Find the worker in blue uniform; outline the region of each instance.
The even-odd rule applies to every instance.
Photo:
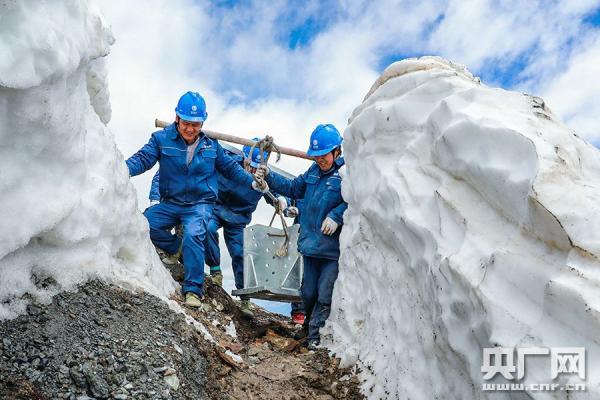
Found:
[[[320,344],[319,330],[325,323],[330,313],[333,288],[337,278],[340,249],[339,237],[347,204],[342,197],[340,168],[344,165],[341,148],[342,138],[338,130],[332,124],[322,124],[317,126],[310,136],[310,142],[307,154],[314,157],[315,161],[305,173],[292,180],[269,173],[267,166],[260,166],[254,175],[259,182],[265,180],[268,186],[282,195],[295,199],[303,199],[302,209],[299,214],[300,228],[298,243],[298,250],[303,255],[304,273],[301,292],[306,312],[307,345],[314,348]]]
[[[144,214],[148,220],[150,228],[150,237],[155,246],[171,254],[176,253],[181,243],[184,266],[184,280],[182,290],[186,305],[199,308],[203,294],[205,250],[204,243],[208,224],[212,215],[218,192],[218,173],[236,182],[241,186],[261,190],[246,171],[224,151],[220,144],[202,133],[201,128],[207,116],[206,104],[201,95],[195,92],[187,92],[179,99],[175,112],[175,122],[162,130],[153,133],[148,143],[126,161],[130,176],[136,176],[150,169],[158,162],[160,175],[159,182],[160,203],[147,209]],[[171,229],[178,224],[183,224],[183,238],[172,234]]]
[[[211,277],[216,284],[222,286],[222,271],[220,266],[221,262],[218,230],[223,228],[224,240],[231,257],[236,289],[243,289],[243,236],[244,230],[249,223],[262,196],[269,204],[274,205],[269,197],[247,186],[241,185],[236,181],[218,173],[218,196],[208,223],[204,245],[205,251],[205,263],[209,266]],[[223,150],[241,166],[245,168],[249,173],[253,173],[260,164],[263,156],[267,157],[268,153],[261,154],[259,148],[255,148],[250,156],[251,146],[244,146],[243,153],[250,160],[245,166],[243,157],[227,150]],[[150,192],[150,200],[157,203],[161,201],[158,184],[161,174],[157,172],[153,180]],[[244,296],[241,300],[241,313],[248,317],[253,317],[252,307],[248,298]],[[282,210],[287,208],[287,202],[285,198],[279,196],[278,203]],[[260,139],[254,137],[254,142]]]

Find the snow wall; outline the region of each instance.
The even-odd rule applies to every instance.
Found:
[[[155,294],[165,296],[174,290],[175,284],[158,259],[149,240],[146,220],[137,210],[136,197],[122,156],[116,147],[113,135],[104,124],[111,118],[103,59],[114,40],[98,11],[86,1],[76,0],[50,1],[15,1],[4,1],[0,5],[0,308],[0,319],[11,318],[23,312],[31,300],[48,301],[52,295],[88,279],[97,278],[121,284],[127,287],[142,287]]]
[[[350,205],[345,214],[339,277],[334,290],[332,314],[325,328],[328,347],[347,365],[360,366],[364,393],[373,399],[495,399],[600,398],[600,261],[600,153],[559,122],[540,98],[484,86],[464,68],[439,58],[426,57],[396,62],[386,69],[351,117],[343,138],[347,167],[343,182],[343,196]],[[587,392],[482,392],[482,384],[506,379],[483,381],[482,348],[491,347],[585,347],[587,363]],[[525,383],[551,383],[550,356],[527,357]],[[581,382],[576,374],[560,374],[556,383]]]

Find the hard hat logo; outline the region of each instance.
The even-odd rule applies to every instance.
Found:
[[[191,110],[195,112],[197,111],[197,106],[196,105],[192,105]]]

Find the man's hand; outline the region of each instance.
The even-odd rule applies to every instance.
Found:
[[[265,165],[262,164],[258,166],[254,175],[255,176],[259,179],[264,179],[268,176],[269,172],[269,168]]]
[[[280,196],[277,198],[277,202],[276,207],[279,210],[283,212],[287,207],[287,201],[285,197],[281,196]]]
[[[332,219],[328,217],[326,217],[322,224],[321,228],[321,232],[326,235],[330,236],[334,234],[338,227],[339,226],[337,222],[336,222]]]
[[[296,207],[290,206],[283,210],[284,216],[291,218],[296,218],[299,214],[299,209]]]
[[[269,191],[269,187],[267,183],[264,180],[260,183],[254,180],[252,183],[252,187],[253,189],[262,193],[265,193]]]

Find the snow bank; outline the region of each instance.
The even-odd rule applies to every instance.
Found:
[[[158,259],[148,238],[146,219],[137,212],[135,196],[122,156],[116,148],[113,136],[103,123],[110,119],[110,108],[103,62],[97,59],[107,54],[114,39],[95,7],[86,1],[66,0],[62,1],[4,1],[0,6],[0,210],[0,320],[21,314],[30,300],[47,301],[51,295],[91,278],[98,278],[135,287],[143,287],[155,294],[166,295],[174,289],[174,283]]]
[[[352,116],[343,138],[347,167],[342,193],[349,204],[343,229],[340,274],[334,291],[332,315],[325,329],[329,337],[326,344],[347,365],[357,364],[362,370],[363,390],[371,398],[428,399],[531,398],[521,393],[482,393],[482,349],[488,347],[586,347],[588,393],[570,394],[571,398],[600,399],[600,260],[600,153],[562,125],[539,98],[484,86],[465,69],[439,58],[426,57],[396,62],[387,69]],[[527,363],[526,382],[551,383],[549,355]],[[565,391],[527,393],[533,398],[568,398]],[[578,376],[560,374],[561,383]]]

